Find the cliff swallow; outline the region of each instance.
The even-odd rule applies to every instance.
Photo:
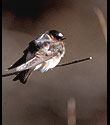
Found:
[[[46,32],[42,34],[34,40],[29,43],[29,46],[22,52],[24,53],[22,57],[7,69],[9,70],[14,68],[17,70],[15,71],[20,71],[13,80],[13,81],[20,80],[21,83],[25,84],[27,80],[31,74],[34,70],[38,70],[42,72],[48,71],[50,69],[54,68],[60,61],[63,56],[64,56],[65,52],[65,47],[63,41],[65,39],[66,39],[63,35],[63,34],[55,30],[49,30],[51,31],[46,31]]]

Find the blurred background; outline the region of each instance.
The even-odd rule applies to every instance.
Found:
[[[76,106],[75,105],[76,116],[71,116],[76,118],[76,125],[106,125],[107,123],[106,112],[107,114],[107,89],[106,79],[107,75],[107,52],[106,54],[107,47],[106,42],[100,22],[94,8],[99,8],[103,14],[106,21],[107,18],[106,12],[107,6],[107,0],[41,0],[2,0],[2,53],[3,51],[2,60],[2,72],[6,74],[5,70],[23,54],[23,50],[27,47],[29,42],[34,39],[40,34],[46,31],[51,29],[55,29],[63,33],[65,37],[68,37],[65,41],[66,53],[64,57],[61,61],[62,63],[91,56],[93,57],[93,60],[59,68],[54,68],[54,69],[42,74],[41,72],[35,71],[31,76],[26,85],[24,85],[18,82],[20,81],[14,82],[12,80],[14,76],[3,78],[2,89],[2,115],[3,125],[70,125],[68,121],[68,104],[70,99],[73,99]]]

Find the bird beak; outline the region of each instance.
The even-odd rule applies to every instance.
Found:
[[[65,37],[60,38],[63,40],[67,38]]]

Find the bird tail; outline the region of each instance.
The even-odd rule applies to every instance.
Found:
[[[21,83],[25,84],[27,81],[27,80],[31,74],[33,70],[34,69],[28,69],[23,71],[22,71],[16,75],[16,76],[13,80],[13,81],[17,81],[18,79]]]

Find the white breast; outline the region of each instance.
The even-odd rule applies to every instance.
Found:
[[[42,69],[41,68],[41,72],[42,72],[49,71],[47,70],[54,68],[57,64],[58,66],[59,61],[60,63],[61,57],[60,58],[56,57],[55,57],[47,61],[46,62],[46,63]]]
[[[59,61],[60,63],[61,57],[57,58],[59,57],[53,57],[53,58],[45,62],[44,66],[40,64],[41,65],[35,66],[37,67],[33,70],[40,70],[42,72],[49,71],[47,70],[54,68],[57,64],[58,66]]]

